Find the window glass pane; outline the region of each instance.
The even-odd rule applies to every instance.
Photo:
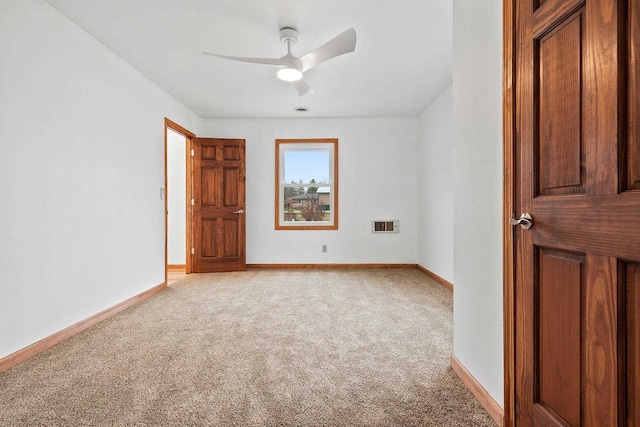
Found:
[[[329,173],[330,169],[329,164],[330,153],[325,150],[284,150],[284,183],[301,182],[305,183],[318,182],[329,182]]]
[[[331,192],[330,187],[284,187],[284,202],[283,209],[285,222],[306,221],[330,221],[331,197]]]

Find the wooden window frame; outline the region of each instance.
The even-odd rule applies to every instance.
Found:
[[[338,138],[323,138],[319,139],[275,139],[275,230],[338,230],[338,184],[339,180],[338,169]],[[333,165],[333,176],[330,178],[332,191],[331,192],[332,201],[330,207],[332,221],[331,225],[324,221],[299,221],[294,224],[285,224],[284,219],[284,212],[281,211],[281,198],[283,193],[281,175],[283,174],[282,152],[284,145],[300,144],[301,148],[306,144],[308,145],[317,144],[333,144],[333,150],[331,158]]]

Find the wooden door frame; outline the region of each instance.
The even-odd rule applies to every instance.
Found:
[[[515,280],[514,231],[507,219],[515,215],[515,187],[516,182],[515,167],[516,163],[515,154],[515,102],[513,88],[516,56],[514,54],[514,27],[515,0],[503,0],[503,324],[504,372],[504,411],[503,426],[508,427],[513,426],[515,418],[515,311],[515,295],[514,288]]]
[[[164,198],[164,215],[165,223],[164,232],[165,236],[164,255],[165,263],[165,284],[168,280],[168,182],[167,163],[168,165],[167,152],[167,129],[170,129],[184,136],[186,141],[185,153],[186,171],[186,187],[185,191],[186,199],[186,241],[185,252],[186,250],[185,269],[187,274],[191,273],[191,258],[190,249],[192,246],[192,223],[193,213],[189,200],[192,193],[192,163],[189,154],[192,148],[193,140],[196,136],[194,133],[165,117],[164,120],[164,187],[165,191]]]

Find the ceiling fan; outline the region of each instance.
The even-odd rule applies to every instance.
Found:
[[[280,30],[280,38],[281,42],[287,45],[287,54],[280,58],[237,57],[207,52],[201,52],[205,55],[208,55],[236,61],[269,65],[281,66],[276,75],[279,79],[290,82],[295,88],[300,96],[315,92],[302,78],[304,72],[332,58],[354,51],[357,39],[355,28],[350,28],[318,48],[300,57],[295,57],[291,52],[291,46],[297,42],[297,31],[289,27],[285,27]]]

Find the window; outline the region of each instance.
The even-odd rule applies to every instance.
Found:
[[[276,144],[276,161],[275,174],[276,180],[275,199],[276,211],[275,226],[276,230],[338,230],[338,139],[277,139]]]

